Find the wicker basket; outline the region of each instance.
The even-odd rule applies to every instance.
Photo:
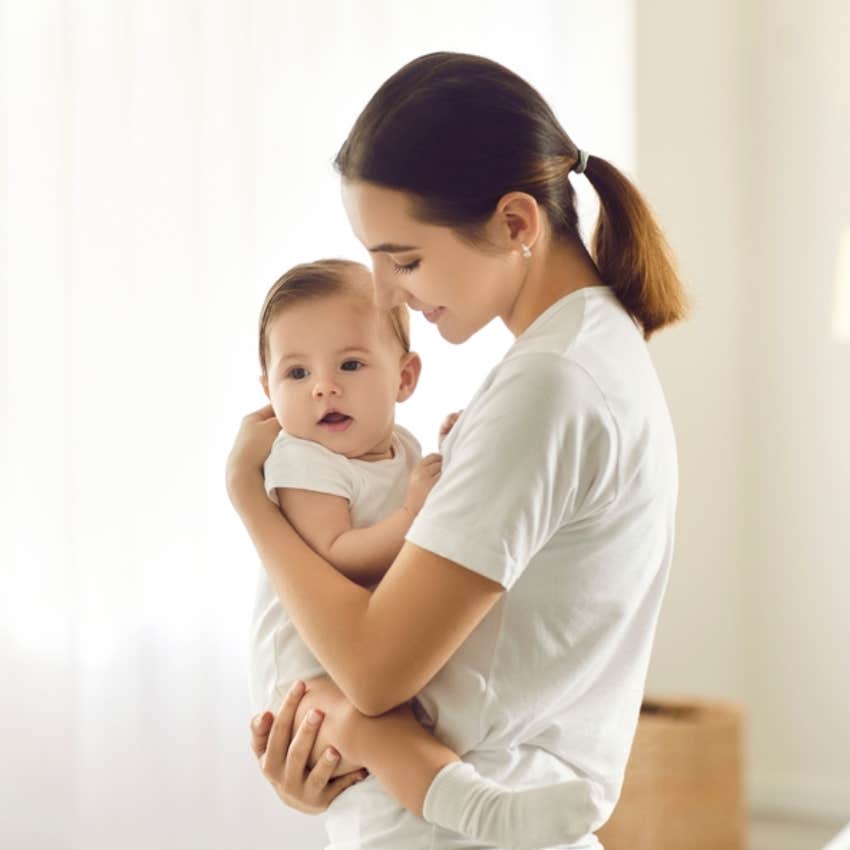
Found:
[[[744,716],[740,705],[723,702],[673,698],[660,700],[646,698],[643,704],[620,799],[610,819],[597,833],[606,850],[745,850],[745,805],[743,789],[743,750]]]

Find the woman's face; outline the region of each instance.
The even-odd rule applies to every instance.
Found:
[[[366,182],[342,180],[342,199],[353,231],[372,256],[376,302],[385,309],[403,301],[435,323],[441,335],[449,342],[461,343],[498,316],[504,318],[509,314],[522,282],[522,258],[516,251],[508,248],[499,253],[487,253],[464,242],[448,227],[425,224],[414,219],[410,212],[411,201],[406,193]],[[487,232],[497,244],[506,237],[495,220]]]

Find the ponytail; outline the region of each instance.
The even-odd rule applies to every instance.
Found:
[[[419,57],[401,68],[378,89],[359,116],[334,161],[341,176],[407,192],[416,199],[414,214],[420,221],[449,227],[472,241],[491,215],[498,198],[510,191],[529,192],[546,212],[556,238],[580,240],[575,192],[567,174],[578,165],[596,189],[602,204],[590,251],[604,284],[609,285],[641,327],[645,338],[685,315],[686,301],[669,248],[645,201],[628,179],[604,159],[591,156],[585,161],[538,91],[507,68],[488,59],[467,54],[440,52]]]
[[[600,197],[600,209],[591,244],[591,253],[603,281],[611,287],[625,308],[640,323],[646,341],[659,329],[683,318],[687,311],[687,300],[674,265],[672,252],[647,203],[629,179],[604,158],[590,156],[584,173]]]

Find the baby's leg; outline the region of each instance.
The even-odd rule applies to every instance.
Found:
[[[365,766],[403,807],[427,821],[482,842],[512,850],[535,850],[580,840],[598,824],[602,790],[590,781],[577,779],[515,791],[479,775],[472,765],[463,761],[419,723],[409,705],[402,705],[376,718],[360,714],[327,676],[307,681],[308,691],[302,699],[295,720],[296,726],[314,705],[326,713],[309,761],[311,767],[328,746],[334,746],[343,757],[334,772],[334,776]]]

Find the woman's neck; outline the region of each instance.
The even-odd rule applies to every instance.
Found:
[[[566,295],[583,288],[603,284],[592,258],[581,240],[575,238],[569,241],[560,240],[536,245],[532,256],[527,262],[528,266],[526,274],[508,314],[501,318],[514,337],[521,335],[546,309]]]

